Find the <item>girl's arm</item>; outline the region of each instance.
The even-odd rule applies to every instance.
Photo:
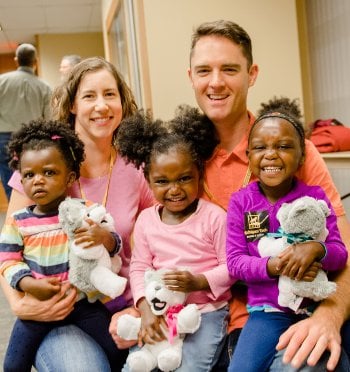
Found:
[[[75,239],[75,244],[80,245],[80,244],[85,248],[90,248],[94,246],[103,244],[109,253],[119,252],[121,245],[121,238],[116,239],[112,233],[106,229],[100,226],[91,220],[86,221],[89,225],[89,227],[76,229],[74,237]]]
[[[50,277],[46,278],[36,279],[30,276],[26,276],[20,280],[18,286],[23,292],[27,293],[40,300],[47,300],[60,291],[61,283],[59,278],[55,277]]]
[[[161,329],[167,329],[167,324],[163,316],[157,316],[153,314],[150,307],[145,298],[141,298],[137,304],[137,308],[141,315],[141,327],[140,336],[143,342],[150,344],[155,344],[153,343],[159,342],[166,339],[166,337]]]
[[[227,237],[226,244],[227,262],[228,270],[231,276],[237,279],[243,280],[247,282],[276,280],[270,277],[267,270],[267,266],[269,257],[260,257],[257,252],[257,248],[252,245],[258,243],[251,243],[251,252],[249,249],[244,232],[244,216],[243,208],[233,194],[230,201],[227,214]]]

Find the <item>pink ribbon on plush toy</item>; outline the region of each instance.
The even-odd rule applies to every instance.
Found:
[[[166,320],[169,331],[168,339],[170,344],[174,343],[173,342],[173,338],[177,335],[177,314],[185,307],[181,304],[180,304],[169,307],[166,313]]]

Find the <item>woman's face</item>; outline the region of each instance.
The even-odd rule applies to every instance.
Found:
[[[82,140],[87,137],[95,140],[108,138],[112,141],[113,133],[120,123],[122,118],[122,109],[121,100],[116,80],[110,72],[106,69],[102,69],[97,71],[89,72],[83,77],[78,88],[71,112],[75,115],[75,129]]]

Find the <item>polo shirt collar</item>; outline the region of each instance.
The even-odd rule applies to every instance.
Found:
[[[214,151],[212,158],[219,156],[228,158],[232,156],[238,157],[239,159],[243,159],[247,161],[246,152],[248,144],[247,145],[248,138],[248,134],[255,120],[255,118],[253,114],[249,111],[248,112],[249,122],[249,126],[247,131],[246,132],[246,133],[238,144],[232,151],[231,153],[228,153],[218,145]]]

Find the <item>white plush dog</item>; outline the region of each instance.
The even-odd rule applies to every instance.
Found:
[[[309,196],[305,196],[295,200],[291,203],[284,203],[277,213],[277,219],[279,220],[282,231],[282,237],[277,238],[265,236],[261,238],[258,244],[258,249],[261,257],[272,256],[276,256],[291,244],[292,239],[296,242],[300,241],[313,240],[325,241],[328,234],[326,227],[326,217],[329,215],[330,211],[325,201],[321,200],[317,200]],[[304,297],[319,301],[327,297],[336,290],[336,283],[328,281],[326,273],[322,270],[319,270],[317,276],[312,282],[300,281],[296,281],[285,276],[280,276],[279,281],[279,293],[278,302],[280,306],[288,307],[297,311]]]
[[[145,272],[145,297],[150,306],[153,313],[158,316],[164,316],[167,321],[168,329],[164,331],[168,335],[168,339],[154,344],[145,344],[140,350],[130,353],[127,359],[127,363],[131,372],[148,372],[158,367],[161,371],[173,371],[181,365],[183,339],[185,333],[193,333],[199,328],[201,320],[200,312],[195,304],[191,304],[183,306],[185,300],[186,294],[182,292],[171,291],[167,289],[162,279],[162,277],[166,270],[149,270]],[[125,314],[118,319],[117,334],[121,337],[127,340],[136,340],[141,327],[141,319]]]
[[[86,219],[89,218],[112,233],[114,230],[114,222],[112,217],[102,205],[95,204],[90,207],[86,207],[80,199],[73,199],[68,197],[59,205],[59,220],[63,230],[68,235],[69,241],[69,281],[81,291],[87,293],[98,291],[112,298],[115,298],[123,293],[125,289],[127,281],[126,279],[116,274],[121,269],[121,259],[117,254],[111,259],[106,249],[103,245],[99,245],[86,249],[82,246],[75,244],[74,237],[74,231],[79,228],[87,224]]]

